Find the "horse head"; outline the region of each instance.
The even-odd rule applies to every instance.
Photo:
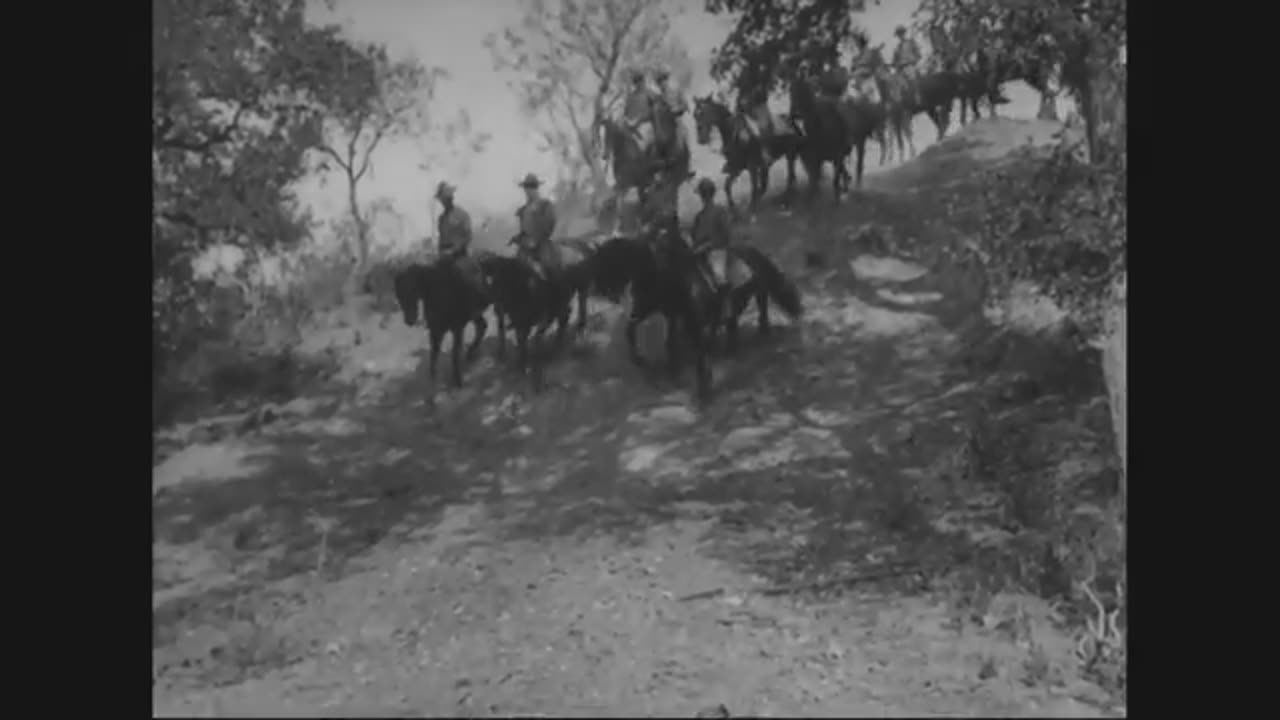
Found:
[[[644,267],[648,250],[643,241],[637,237],[626,235],[614,235],[603,242],[593,253],[592,270],[592,283],[595,293],[613,302],[620,302],[622,295],[633,282],[639,271]]]
[[[394,277],[393,284],[394,294],[401,309],[406,325],[412,326],[417,323],[421,304],[425,302],[426,286],[428,279],[428,272],[425,266],[414,264],[397,272]]]
[[[726,109],[718,103],[712,96],[708,95],[707,97],[694,97],[694,117],[698,144],[703,145],[709,145],[711,130],[719,126],[721,116]]]

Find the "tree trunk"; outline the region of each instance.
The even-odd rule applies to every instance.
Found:
[[[357,179],[348,172],[348,192],[349,208],[355,228],[355,233],[353,253],[355,261],[354,266],[346,281],[344,290],[347,297],[352,297],[362,284],[362,280],[367,270],[369,253],[368,240],[368,230],[359,205],[357,190]]]
[[[1121,461],[1120,478],[1121,513],[1127,508],[1127,370],[1126,362],[1127,346],[1127,278],[1123,274],[1112,288],[1110,307],[1106,311],[1102,352],[1102,361],[1117,452]]]

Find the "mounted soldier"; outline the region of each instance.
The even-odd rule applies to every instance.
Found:
[[[441,204],[443,211],[437,219],[437,232],[439,252],[437,263],[452,264],[458,269],[467,284],[481,297],[487,295],[481,271],[477,262],[469,254],[470,243],[472,239],[472,224],[468,213],[455,203],[455,187],[446,181],[441,181],[438,185],[434,197]]]
[[[906,27],[900,25],[895,28],[895,35],[899,44],[895,47],[892,57],[892,63],[896,72],[913,81],[918,74],[922,54],[918,43],[915,39],[908,36]]]
[[[657,142],[663,150],[661,154],[666,162],[674,163],[687,148],[687,139],[684,126],[681,119],[688,111],[688,104],[679,89],[671,87],[668,83],[670,74],[666,68],[661,68],[655,72],[655,81],[657,89],[656,98],[662,113],[655,125],[662,135]]]
[[[547,281],[554,277],[559,268],[559,253],[551,238],[556,222],[556,214],[554,206],[549,199],[540,196],[539,189],[542,181],[534,174],[530,172],[519,184],[526,194],[526,202],[516,212],[520,230],[511,242],[517,246],[518,256],[527,261],[542,280]]]
[[[785,118],[780,118],[769,108],[767,91],[762,88],[754,88],[748,92],[740,92],[737,99],[737,112],[742,116],[742,123],[749,138],[758,142],[766,164],[770,158],[768,152],[769,142],[776,136],[789,133],[801,134],[800,127]]]
[[[627,93],[623,107],[623,124],[636,137],[641,153],[652,156],[655,127],[655,96],[646,85],[644,71],[636,69],[631,72],[632,86]]]
[[[899,25],[895,29],[895,36],[898,41],[892,56],[892,62],[897,95],[906,101],[916,88],[922,54],[919,46],[915,39],[908,36],[906,26]]]
[[[698,264],[709,287],[717,292],[728,284],[727,267],[731,240],[729,212],[726,208],[715,203],[714,198],[717,189],[713,180],[704,176],[697,184],[696,191],[703,204],[693,221],[690,231],[693,250],[699,260]]]

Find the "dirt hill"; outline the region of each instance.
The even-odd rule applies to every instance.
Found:
[[[739,357],[715,359],[715,402],[699,412],[681,387],[645,377],[622,359],[613,310],[599,305],[590,333],[550,370],[551,389],[536,397],[487,351],[459,391],[429,389],[418,366],[426,340],[421,330],[377,317],[308,338],[311,349],[339,346],[345,367],[328,390],[262,412],[211,419],[158,437],[165,456],[154,470],[154,703],[157,713],[391,715],[529,714],[690,716],[721,704],[733,715],[886,716],[937,714],[1107,716],[1114,702],[1079,665],[1080,635],[1061,601],[1065,559],[1027,561],[1023,547],[1045,522],[1100,514],[1109,454],[1100,370],[1041,345],[987,327],[971,275],[931,250],[947,228],[927,189],[951,183],[1043,129],[1039,124],[982,122],[901,167],[872,178],[869,189],[835,208],[827,196],[813,212],[765,213],[740,229],[802,283],[808,314],[767,341],[752,339],[752,314]],[[990,438],[1017,435],[1020,465],[990,451]]]

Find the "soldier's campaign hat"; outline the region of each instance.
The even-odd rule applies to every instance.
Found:
[[[710,177],[703,177],[698,182],[696,186],[696,190],[699,195],[714,194],[717,188],[715,183]]]
[[[518,185],[523,188],[538,187],[542,184],[540,179],[533,173],[529,173],[520,181]]]
[[[456,191],[456,187],[446,181],[441,181],[437,186],[435,193],[435,197],[438,199],[446,197],[452,197]]]

